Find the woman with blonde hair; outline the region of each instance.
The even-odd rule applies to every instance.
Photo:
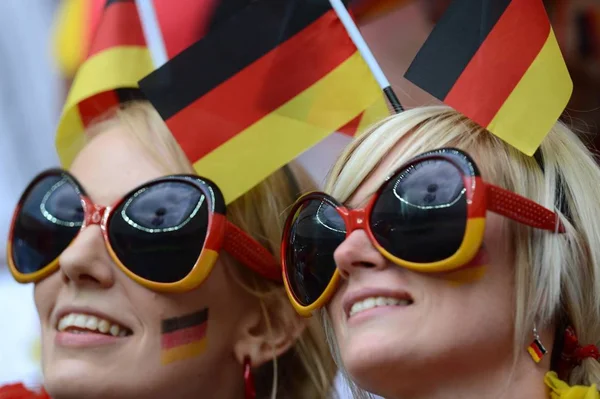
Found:
[[[335,370],[319,326],[299,318],[288,302],[281,281],[281,267],[277,259],[285,209],[291,205],[299,192],[313,186],[303,170],[293,165],[277,171],[226,208],[217,185],[197,175],[157,112],[147,102],[133,102],[107,113],[86,130],[88,141],[69,169],[44,171],[26,188],[13,217],[8,252],[10,269],[18,282],[35,282],[35,300],[41,323],[44,388],[54,399],[69,398],[318,398],[327,397]]]
[[[369,396],[364,390],[389,398],[528,398],[599,399],[600,291],[600,168],[579,138],[562,123],[556,123],[533,158],[526,156],[451,108],[442,105],[412,109],[386,119],[351,143],[334,166],[323,193],[312,193],[300,198],[291,211],[284,232],[282,254],[289,297],[299,313],[307,317],[321,307],[335,357],[355,384],[356,397]]]

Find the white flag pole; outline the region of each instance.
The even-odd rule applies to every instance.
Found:
[[[346,29],[348,34],[361,54],[363,58],[369,67],[376,80],[396,113],[402,112],[403,108],[399,101],[390,84],[361,34],[348,11],[342,2],[342,0],[329,0],[332,6]]]
[[[163,65],[168,61],[168,58],[164,42],[152,0],[135,0],[138,12],[142,26],[147,46],[150,52],[154,66],[157,69]]]

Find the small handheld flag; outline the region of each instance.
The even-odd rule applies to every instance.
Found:
[[[367,65],[347,33],[342,23],[326,0],[304,1],[264,0],[252,3],[237,15],[222,23],[201,40],[140,81],[140,87],[165,121],[198,173],[216,182],[224,193],[227,204],[236,199],[286,163],[362,113],[381,97],[381,92]]]
[[[65,0],[72,8],[66,7],[61,22],[73,32],[77,32],[77,28],[86,28],[86,58],[79,68],[71,87],[57,131],[56,144],[62,165],[67,168],[84,143],[84,131],[91,121],[109,109],[125,101],[142,97],[138,87],[138,81],[155,69],[154,62],[163,63],[166,58],[171,58],[202,37],[214,22],[217,13],[220,20],[228,18],[240,4],[231,0],[204,0],[200,2],[195,0],[137,0],[137,7],[135,0]],[[161,30],[158,44],[163,46],[159,61],[152,59],[158,55],[156,36],[152,36],[153,31]],[[79,25],[71,26],[68,22],[79,19],[85,20]],[[66,61],[76,64],[78,59],[67,57]],[[62,40],[63,45],[71,42]],[[84,19],[84,12],[90,15]]]
[[[514,147],[530,156],[534,153],[566,107],[572,93],[573,85],[543,4],[542,0],[455,0],[438,23],[404,75],[407,79],[465,115]]]

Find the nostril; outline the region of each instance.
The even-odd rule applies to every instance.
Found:
[[[375,264],[370,262],[362,261],[358,262],[356,262],[355,265],[359,267],[370,268],[376,267],[375,266]]]

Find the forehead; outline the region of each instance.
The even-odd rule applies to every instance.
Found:
[[[92,138],[78,155],[69,170],[82,185],[90,197],[96,202],[103,205],[110,205],[131,190],[152,179],[165,175],[165,174],[144,150],[138,141],[129,135],[121,125],[116,125]]]

